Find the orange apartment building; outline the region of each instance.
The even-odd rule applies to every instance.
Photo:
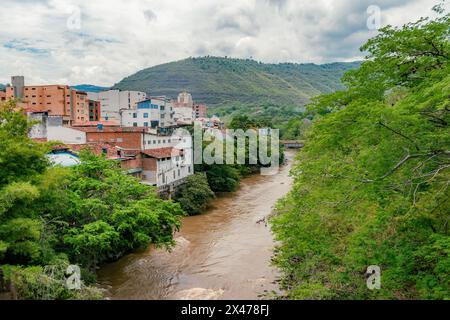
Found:
[[[27,111],[41,112],[48,111],[50,116],[63,116],[63,124],[81,123],[89,121],[89,101],[85,92],[74,90],[65,85],[44,85],[40,86],[24,86],[19,105]],[[6,99],[10,99],[18,96],[13,86],[6,87]]]

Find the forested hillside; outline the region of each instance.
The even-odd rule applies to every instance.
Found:
[[[401,28],[387,27],[380,30],[380,34],[366,43],[361,49],[369,54],[359,70],[348,72],[344,78],[347,90],[318,97],[307,109],[315,121],[307,134],[306,146],[299,154],[292,173],[295,179],[292,191],[278,206],[277,214],[272,221],[274,233],[281,244],[277,251],[275,262],[283,271],[282,284],[288,298],[305,299],[450,299],[450,293],[450,188],[450,73],[449,14],[436,20],[424,19]],[[371,264],[381,267],[381,290],[368,290],[366,270]]]
[[[345,71],[357,67],[360,63],[337,63],[321,65],[284,63],[280,64],[266,64],[248,59],[238,59],[215,57],[202,57],[198,58],[192,58],[160,65],[142,70],[124,79],[113,87],[125,90],[139,90],[147,92],[153,95],[164,95],[175,98],[182,89],[189,91],[197,102],[205,103],[212,107],[236,104],[253,105],[264,104],[287,105],[304,105],[310,98],[323,93],[328,93],[343,88],[340,79]]]

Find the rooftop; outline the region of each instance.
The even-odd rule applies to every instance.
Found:
[[[117,126],[104,127],[101,129],[95,126],[82,126],[80,127],[72,126],[72,128],[80,131],[87,132],[105,132],[109,133],[113,132],[120,133],[125,133],[130,132],[128,133],[136,132],[140,132],[144,133],[150,131],[145,127],[115,127]]]
[[[182,150],[171,147],[163,147],[165,148],[161,148],[146,150],[142,151],[142,153],[146,154],[148,156],[159,159],[165,158],[169,158],[182,155]]]
[[[91,121],[80,123],[76,123],[71,126],[74,127],[96,127],[100,124],[104,126],[116,126],[116,127],[120,126],[120,123],[117,121],[112,120],[106,121]]]

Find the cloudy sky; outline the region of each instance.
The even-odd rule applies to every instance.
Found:
[[[254,59],[265,62],[306,62],[323,63],[337,61],[350,61],[362,58],[358,48],[370,37],[376,34],[374,28],[379,20],[381,25],[400,25],[431,14],[431,8],[440,0],[238,0],[66,0],[0,0],[0,83],[8,83],[11,75],[24,75],[28,84],[58,83],[71,85],[85,83],[108,86],[143,68],[192,56],[214,55]],[[380,8],[379,19],[373,6]]]

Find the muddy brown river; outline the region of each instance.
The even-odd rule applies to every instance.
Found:
[[[292,181],[288,174],[291,166],[294,153],[286,152],[287,164],[283,166],[278,174],[270,176],[254,175],[242,180],[240,188],[235,192],[218,198],[212,202],[212,208],[202,215],[184,218],[181,230],[175,236],[177,244],[170,253],[163,249],[150,248],[146,250],[130,254],[116,262],[105,266],[97,273],[100,286],[106,289],[106,296],[112,299],[261,299],[267,292],[278,291],[275,281],[278,275],[277,271],[270,262],[273,253],[274,241],[268,225],[256,222],[270,214],[277,200],[285,195],[290,189]]]

